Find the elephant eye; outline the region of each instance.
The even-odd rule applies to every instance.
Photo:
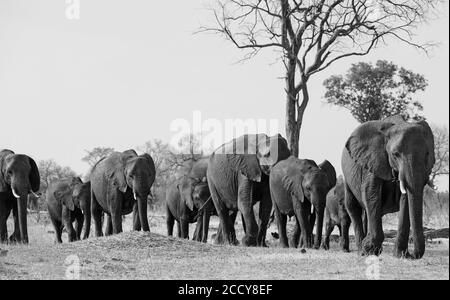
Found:
[[[396,151],[394,153],[393,151],[393,155],[395,158],[399,158],[400,157],[400,153]]]

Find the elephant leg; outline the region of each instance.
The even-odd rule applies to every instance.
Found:
[[[368,225],[368,229],[367,234],[362,243],[363,250],[363,254],[372,255],[377,255],[381,254],[382,250],[382,243],[384,239],[384,235],[382,227],[382,180],[374,176],[371,176],[363,188],[363,201],[366,205],[366,209]]]
[[[84,221],[84,217],[83,214],[79,213],[76,217],[76,238],[77,240],[81,240],[81,236],[83,228]]]
[[[394,256],[401,258],[402,257],[409,258],[410,256],[408,249],[408,242],[409,238],[410,228],[409,207],[407,195],[401,195],[400,200],[399,219],[398,224],[398,228],[396,242],[394,250]]]
[[[201,241],[204,243],[207,243],[208,238],[209,224],[210,220],[211,212],[210,210],[206,210],[203,212],[202,233],[202,237]]]
[[[62,216],[63,223],[65,228],[66,228],[69,243],[74,241],[76,237],[76,233],[73,227],[71,220],[71,212],[65,207],[63,207]]]
[[[106,216],[106,222],[105,235],[108,236],[112,235],[113,231],[112,220],[111,216],[108,213]]]
[[[267,247],[266,242],[266,234],[272,209],[272,202],[270,198],[270,194],[266,194],[260,201],[259,212],[258,216],[259,220],[259,229],[257,239],[257,245],[263,247]]]
[[[349,230],[351,222],[350,218],[347,214],[346,216],[342,217],[340,227],[341,227],[340,238],[341,247],[344,252],[350,252],[349,247]]]
[[[178,238],[181,238],[182,237],[182,233],[180,221],[177,221],[177,234]]]
[[[363,229],[363,233],[364,237],[367,235],[368,231],[368,223],[367,212],[365,211],[363,211],[362,218]]]
[[[10,208],[8,207],[7,206],[6,202],[4,199],[0,199],[0,243],[7,243],[7,220],[9,216],[10,212]]]
[[[356,198],[351,191],[347,184],[345,186],[345,205],[347,209],[349,215],[353,224],[355,235],[355,243],[359,252],[362,248],[362,241],[364,237],[362,217],[363,211],[362,207],[358,203]]]
[[[329,216],[328,212],[326,213],[325,230],[325,236],[324,240],[322,244],[322,248],[326,250],[330,250],[329,249],[330,236],[334,228],[334,224],[330,217]]]
[[[182,218],[180,219],[181,233],[181,237],[184,239],[189,239],[189,220],[186,218]]]
[[[298,232],[294,233],[300,237],[295,237],[297,242],[296,247],[298,246],[298,239],[300,238],[300,247],[312,248],[313,244],[312,226],[310,220],[311,215],[310,212],[312,204],[308,201],[304,201],[303,203],[296,202],[294,209],[295,215],[296,216]]]
[[[173,230],[175,219],[169,209],[167,205],[166,206],[166,220],[167,232],[168,236],[173,236]]]
[[[142,227],[141,226],[139,215],[138,208],[138,206],[136,202],[133,207],[133,230],[138,231],[140,231]]]
[[[236,236],[234,226],[234,221],[230,215],[230,211],[225,206],[220,198],[215,186],[209,180],[209,186],[214,205],[216,209],[218,216],[220,220],[219,226],[214,243],[218,244],[222,244],[227,242],[231,245],[237,245]]]
[[[203,211],[197,218],[196,226],[192,240],[199,242],[203,241],[202,240],[202,236],[203,218],[203,213],[204,215]]]
[[[118,234],[122,232],[122,198],[121,194],[118,193],[120,192],[116,192],[113,196],[114,197],[110,203],[110,216],[112,223],[113,234]]]
[[[277,223],[278,230],[280,241],[280,246],[284,248],[288,248],[289,247],[288,242],[286,231],[287,215],[282,214],[279,210],[275,203],[274,208],[274,212]]]
[[[13,201],[12,207],[13,213],[14,227],[14,231],[10,237],[9,236],[9,241],[12,243],[20,243],[21,239],[20,234],[20,228],[18,211],[18,207],[17,200],[15,201]]]
[[[62,233],[62,228],[63,230],[62,222],[54,219],[55,218],[51,218],[51,221],[54,228],[55,234],[55,242],[58,243],[62,243],[62,237],[61,239]]]
[[[289,242],[289,246],[293,248],[298,248],[299,245],[301,232],[299,220],[295,216],[295,222],[294,230],[291,237]]]
[[[239,181],[238,196],[238,208],[242,215],[246,226],[245,235],[242,240],[242,244],[246,246],[257,246],[258,226],[254,216],[252,196],[253,190],[253,184],[246,177],[242,176]]]
[[[95,234],[97,238],[103,236],[102,227],[103,210],[102,209],[98,203],[94,194],[95,193],[91,193],[91,214],[94,221]]]

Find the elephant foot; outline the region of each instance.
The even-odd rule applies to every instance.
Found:
[[[378,256],[382,253],[382,243],[377,242],[370,238],[367,238],[363,240],[362,247],[362,255],[365,256],[375,255]]]
[[[19,234],[17,233],[13,233],[9,238],[9,243],[13,244],[17,243],[21,243],[21,239]]]
[[[252,247],[257,246],[257,241],[255,237],[245,236],[242,239],[242,244],[247,247]]]
[[[406,250],[396,249],[394,252],[394,257],[399,258],[403,258],[408,259],[412,258],[411,254]]]
[[[321,244],[317,243],[313,245],[315,246],[313,247],[315,250],[319,250],[320,249],[320,245]]]
[[[329,251],[329,242],[323,242],[321,247],[322,249],[327,251],[328,249]]]

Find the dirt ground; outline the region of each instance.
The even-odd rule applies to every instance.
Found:
[[[54,244],[53,228],[44,215],[38,224],[33,216],[29,217],[30,245],[0,245],[0,279],[69,279],[73,278],[88,279],[250,279],[441,279],[449,280],[449,248],[448,239],[438,239],[428,242],[424,258],[420,260],[395,259],[392,255],[393,239],[386,239],[383,254],[378,258],[359,256],[355,250],[350,253],[341,252],[337,243],[332,241],[330,251],[308,249],[304,254],[298,249],[281,249],[270,233],[275,231],[275,225],[270,228],[267,235],[269,248],[254,248],[219,246],[166,237],[164,215],[153,215],[150,220],[152,233],[130,232],[130,216],[125,219],[124,233],[112,237],[91,238],[87,240],[73,243]],[[210,233],[216,232],[218,220],[213,218]],[[235,228],[242,228],[239,223]],[[194,228],[192,224],[191,234]]]

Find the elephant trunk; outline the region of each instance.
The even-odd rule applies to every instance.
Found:
[[[138,182],[134,182],[133,187],[133,196],[137,203],[138,213],[140,223],[143,231],[150,231],[147,215],[147,197],[150,191],[150,187],[147,188],[146,185],[140,184]]]
[[[423,191],[426,180],[421,176],[417,169],[420,165],[415,163],[411,160],[407,165],[400,173],[400,182],[407,195],[408,199],[409,213],[412,235],[414,242],[414,250],[413,257],[417,259],[421,258],[424,254],[425,250],[425,240],[423,232]]]
[[[14,196],[17,200],[18,210],[18,222],[19,228],[15,228],[18,234],[17,229],[21,230],[20,231],[20,239],[22,243],[28,243],[27,222],[27,213],[28,191],[30,190],[30,186],[29,182],[21,183],[17,183],[13,178],[11,181],[11,186],[12,192]]]
[[[324,216],[326,199],[326,192],[317,191],[313,193],[312,198],[312,203],[314,207],[316,223],[316,232],[314,240],[314,247],[315,249],[319,249],[321,244],[322,234]],[[314,224],[311,224],[311,229],[313,229]]]
[[[325,207],[323,205],[316,209],[316,214],[317,222],[315,239],[314,243],[314,247],[315,249],[319,249],[321,244],[322,233],[324,216]]]

